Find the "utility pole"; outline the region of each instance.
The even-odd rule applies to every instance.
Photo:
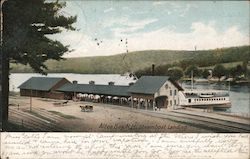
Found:
[[[191,70],[191,88],[193,91],[193,70]]]

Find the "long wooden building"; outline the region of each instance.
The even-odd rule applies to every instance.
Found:
[[[57,89],[64,85],[71,82],[66,79],[66,78],[48,77],[32,77],[26,81],[19,86],[18,88],[20,88],[20,95],[23,96],[28,96],[45,98],[60,99],[64,99],[64,93],[60,92],[57,91]]]
[[[111,101],[115,100],[117,104],[125,104],[129,105],[133,108],[153,109],[158,108],[175,108],[179,103],[179,91],[183,91],[182,87],[178,83],[174,81],[170,80],[168,76],[142,76],[133,85],[125,86],[114,85],[111,81],[108,85],[99,85],[94,83],[93,81],[88,84],[78,84],[76,81],[72,83],[67,80],[68,79],[62,78],[40,77],[33,77],[28,80],[19,86],[21,96],[29,96],[49,98],[60,99],[66,99],[68,100],[77,98],[82,95],[87,98],[91,98],[91,102],[94,97],[98,96],[98,102],[104,102]]]

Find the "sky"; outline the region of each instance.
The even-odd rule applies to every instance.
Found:
[[[250,5],[249,1],[159,1],[75,1],[66,1],[66,7],[59,13],[68,16],[77,15],[77,21],[74,25],[77,31],[65,31],[56,35],[50,36],[51,39],[56,39],[60,41],[65,45],[70,45],[71,52],[66,53],[63,57],[76,57],[99,56],[113,55],[128,52],[144,50],[195,50],[203,50],[234,46],[249,45],[249,30],[250,26],[249,11]]]

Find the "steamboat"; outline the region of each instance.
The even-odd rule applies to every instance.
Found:
[[[180,91],[179,94],[180,106],[189,107],[194,107],[201,108],[212,107],[216,109],[226,109],[231,108],[231,104],[229,96],[229,91],[217,90],[198,90],[200,89],[195,90],[191,89],[192,90],[188,90]]]

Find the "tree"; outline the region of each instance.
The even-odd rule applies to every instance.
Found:
[[[247,59],[243,60],[242,67],[246,78],[248,78],[248,70],[247,66],[248,64],[249,58],[245,58]],[[250,56],[250,51],[249,54]]]
[[[203,78],[209,78],[207,77],[211,74],[210,73],[208,69],[204,69],[201,74]]]
[[[151,67],[147,67],[147,68],[139,70],[136,71],[135,74],[139,79],[142,75],[143,76],[149,75],[147,76],[152,75],[152,72]]]
[[[229,74],[234,78],[245,74],[246,71],[245,70],[243,66],[239,65],[235,66],[237,67],[233,67],[229,69]]]
[[[215,66],[213,70],[213,76],[220,78],[219,79],[223,76],[227,74],[227,70],[226,69],[223,65],[219,64]]]
[[[4,17],[4,45],[5,50],[9,55],[10,60],[14,62],[21,63],[25,65],[29,64],[35,71],[40,73],[44,73],[47,68],[44,64],[45,61],[49,59],[59,60],[62,59],[62,55],[68,50],[68,46],[63,46],[60,42],[49,39],[46,35],[50,35],[55,34],[61,32],[63,28],[73,30],[72,24],[76,21],[76,17],[66,17],[59,14],[60,9],[61,9],[67,4],[63,3],[55,2],[45,3],[44,0],[25,0],[21,1],[17,0],[9,0],[4,3],[3,9]]]
[[[162,76],[167,75],[167,70],[172,66],[170,64],[166,64],[164,65],[160,65],[155,68],[155,74],[158,75]]]
[[[57,1],[53,2],[42,0],[9,0],[3,3],[3,50],[2,48],[3,54],[4,62],[2,66],[3,72],[3,104],[3,122],[6,122],[8,119],[8,96],[9,78],[8,80],[9,72],[9,61],[26,65],[30,65],[35,72],[46,74],[47,66],[43,63],[49,59],[61,60],[64,53],[68,51],[68,46],[65,46],[58,41],[49,39],[46,35],[51,35],[56,34],[61,32],[65,29],[70,30],[76,30],[72,25],[76,20],[77,16],[66,17],[58,12],[64,7],[65,7],[66,3],[60,3]]]
[[[185,75],[190,76],[191,76],[191,72],[193,71],[193,76],[196,77],[200,76],[201,72],[196,65],[192,65],[188,67],[187,68],[185,72]]]
[[[180,80],[183,76],[183,70],[180,68],[170,68],[169,70],[168,68],[167,74],[170,78],[171,79],[175,81]]]

